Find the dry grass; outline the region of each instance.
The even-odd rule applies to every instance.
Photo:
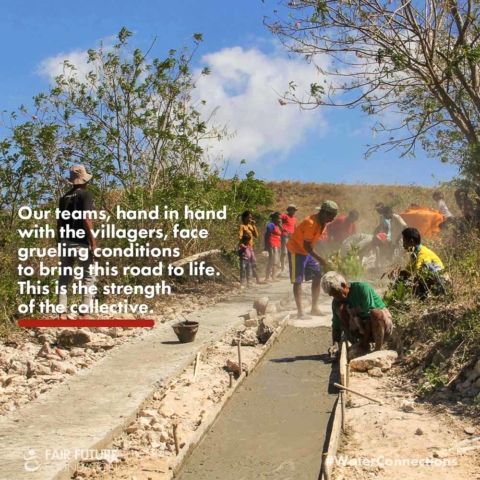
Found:
[[[374,209],[374,204],[380,201],[392,206],[399,213],[411,203],[433,206],[431,196],[434,189],[414,186],[405,186],[326,184],[306,183],[283,181],[285,182],[270,182],[265,186],[275,192],[275,210],[284,211],[288,204],[295,203],[298,209],[297,217],[300,221],[305,217],[316,212],[315,207],[324,200],[329,199],[336,201],[340,208],[339,215],[346,214],[354,208],[360,211],[359,232],[371,232],[378,222],[378,216]],[[0,250],[3,280],[0,284],[0,298],[2,305],[0,312],[0,338],[2,334],[1,328],[6,327],[8,331],[15,326],[15,312],[19,303],[28,299],[18,296],[16,265],[18,261],[16,254],[16,245],[12,244]],[[172,246],[181,247],[182,255],[187,256],[192,253],[196,253],[198,249],[207,250],[223,247],[228,251],[236,251],[238,219],[231,219],[227,222],[212,222],[202,227],[210,230],[210,237],[200,245],[190,240],[180,241],[174,239]],[[223,274],[221,280],[227,285],[238,276],[237,268],[222,259],[212,260]],[[173,287],[176,291],[191,287],[189,279],[179,279]],[[199,290],[210,287],[209,279],[200,278],[193,282]],[[261,227],[259,240],[256,245],[259,254],[263,249],[263,228]],[[119,246],[116,240],[101,240],[101,246]],[[454,204],[451,192],[444,192],[448,206],[452,208]],[[51,245],[52,241],[48,240],[30,242],[36,246]],[[122,278],[125,283],[140,282],[143,280]],[[264,259],[259,255],[261,273],[263,275]],[[51,264],[54,259],[45,259],[45,264]],[[35,267],[38,262],[32,259],[31,264]],[[152,241],[150,246],[157,246],[156,243],[164,243]],[[151,258],[146,260],[140,263],[151,263]],[[108,280],[104,278],[99,280],[99,284]],[[120,200],[114,199],[112,205]],[[142,225],[145,229],[151,225]],[[117,264],[123,264],[120,259]],[[50,300],[55,301],[54,295]],[[230,255],[236,258],[235,254]]]
[[[378,215],[374,209],[375,203],[381,202],[392,207],[397,214],[404,211],[412,202],[423,206],[433,207],[432,193],[437,189],[427,187],[391,185],[378,185],[358,184],[354,185],[321,183],[305,183],[285,181],[281,182],[270,182],[265,186],[275,191],[275,209],[283,212],[290,203],[294,203],[298,207],[297,218],[300,220],[316,212],[315,207],[320,205],[325,200],[333,200],[339,205],[339,215],[346,215],[351,209],[357,209],[360,213],[360,219],[358,223],[359,231],[369,233],[378,224]],[[453,195],[453,190],[442,190],[447,204],[454,215],[458,214]]]

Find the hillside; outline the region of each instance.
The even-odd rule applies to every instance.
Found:
[[[283,181],[281,182],[267,182],[266,187],[275,191],[275,210],[284,211],[288,204],[294,203],[298,209],[297,216],[300,220],[315,212],[315,207],[320,205],[322,201],[328,199],[333,200],[339,205],[339,215],[344,215],[353,209],[357,209],[361,215],[358,223],[360,231],[369,231],[377,224],[378,216],[374,209],[375,203],[380,202],[392,206],[397,213],[403,211],[412,203],[433,207],[432,193],[437,189],[426,187],[393,185],[378,185],[358,184],[354,185],[322,183],[307,183]],[[459,213],[453,197],[453,191],[442,189],[447,204],[454,215]]]

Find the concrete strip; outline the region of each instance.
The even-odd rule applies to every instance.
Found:
[[[221,401],[209,415],[195,433],[195,434],[183,448],[173,464],[170,473],[173,479],[179,472],[187,460],[211,429],[222,412],[237,389],[241,385],[248,375],[252,373],[263,358],[273,345],[278,337],[283,331],[287,325],[291,314],[287,314],[275,332],[266,343],[261,353],[250,367],[247,372],[243,372],[237,380],[232,388],[228,390],[226,394],[222,397]]]
[[[0,480],[32,480],[69,479],[76,462],[75,457],[76,452],[91,449],[99,450],[108,446],[136,416],[137,412],[151,396],[156,387],[166,383],[193,361],[198,350],[221,338],[231,327],[242,322],[238,317],[250,310],[254,297],[268,295],[273,303],[291,292],[290,282],[285,281],[249,290],[207,309],[189,314],[189,318],[200,322],[200,328],[194,343],[178,344],[170,324],[161,325],[129,343],[118,347],[87,371],[82,372],[12,415],[0,419]],[[70,455],[66,458],[46,458],[47,453]]]
[[[309,330],[287,326],[253,373],[237,391],[212,429],[181,471],[178,478],[184,480],[211,480],[215,478],[224,480],[247,479],[317,479],[319,474],[322,445],[325,439],[325,431],[336,396],[329,393],[328,385],[331,366],[325,354],[329,346],[329,331],[321,327]]]

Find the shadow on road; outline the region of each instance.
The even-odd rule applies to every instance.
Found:
[[[328,363],[332,363],[332,361],[329,354],[322,354],[318,355],[311,355],[299,356],[280,358],[274,359],[270,359],[271,362],[278,363],[289,363],[299,361],[311,360],[312,361],[322,361],[326,364]]]

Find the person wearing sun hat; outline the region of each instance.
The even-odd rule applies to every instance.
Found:
[[[326,227],[326,224],[333,221],[338,211],[338,206],[334,201],[326,200],[321,205],[318,212],[304,219],[293,232],[287,244],[290,278],[293,285],[293,292],[297,308],[297,317],[301,319],[310,318],[303,312],[302,301],[302,282],[312,280],[312,300],[311,315],[323,315],[317,304],[320,293],[321,267],[327,267],[328,263],[325,259],[313,250],[315,244],[321,236]]]
[[[288,242],[296,227],[297,219],[295,216],[297,209],[294,204],[290,204],[286,209],[286,213],[281,214],[282,229],[281,242],[281,253],[280,257],[281,263],[281,270],[283,273],[285,265],[285,261],[287,254],[287,250],[286,246]]]
[[[88,184],[93,175],[87,173],[84,165],[75,165],[70,168],[70,176],[66,179],[72,188],[60,198],[58,211],[57,228],[57,234],[58,242],[64,244],[67,255],[60,258],[61,267],[73,267],[77,259],[83,271],[81,282],[83,287],[89,287],[95,284],[95,278],[90,268],[93,264],[93,253],[96,248],[96,241],[93,235],[93,226],[90,212],[94,211],[92,194],[87,190]],[[67,289],[72,279],[71,275],[66,275],[62,273],[59,279],[59,288],[58,305],[63,305],[63,311],[59,315],[60,320],[67,320]],[[79,318],[88,319],[92,295],[84,292],[79,310]],[[83,212],[79,214],[74,215],[74,212]],[[62,213],[67,211],[70,213]]]

